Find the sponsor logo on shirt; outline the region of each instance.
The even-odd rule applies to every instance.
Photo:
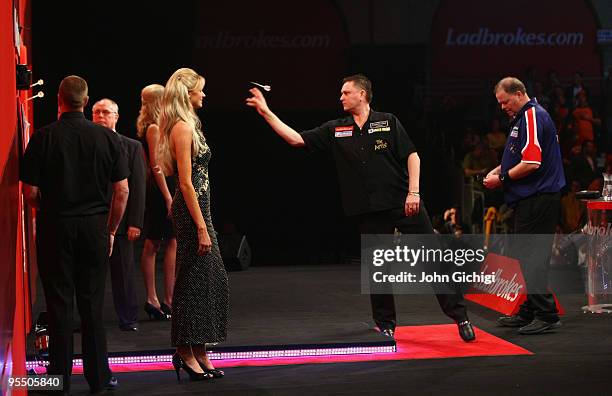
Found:
[[[376,139],[374,147],[374,151],[382,151],[387,149],[388,147],[388,142],[383,139]]]
[[[371,122],[368,131],[369,134],[377,132],[386,132],[390,131],[390,126],[389,128],[388,120],[382,120],[384,121]]]
[[[348,137],[352,136],[353,132],[353,126],[338,126],[340,127],[335,127],[335,137]]]
[[[511,130],[510,137],[514,137],[514,138],[518,137],[518,130],[519,130],[518,126],[516,126]]]
[[[380,128],[372,128],[368,129],[368,132],[369,134],[379,132],[386,132],[390,131],[390,128],[388,127],[384,127]]]

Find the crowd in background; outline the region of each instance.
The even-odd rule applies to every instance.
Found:
[[[603,173],[612,173],[612,76],[607,72],[605,78],[586,82],[582,74],[577,71],[571,76],[560,76],[553,70],[548,72],[545,79],[538,79],[535,69],[529,67],[522,77],[530,97],[535,98],[549,113],[555,123],[562,154],[567,186],[563,192],[561,221],[558,227],[559,233],[568,234],[580,230],[586,222],[586,204],[575,196],[581,190],[601,191],[603,183]],[[442,233],[470,232],[477,233],[484,232],[487,214],[492,214],[488,209],[494,208],[495,220],[492,232],[511,232],[511,209],[504,204],[501,191],[491,191],[482,187],[482,179],[489,171],[499,165],[508,133],[508,119],[499,109],[492,93],[487,120],[483,121],[471,116],[466,103],[460,98],[450,95],[442,95],[438,101],[425,99],[422,120],[431,135],[430,140],[442,147],[453,168],[462,170],[464,188],[454,195],[455,202],[432,218],[437,230]],[[461,192],[467,189],[468,193],[462,201]],[[465,213],[461,216],[455,215],[463,209]],[[570,81],[565,84],[560,81]]]

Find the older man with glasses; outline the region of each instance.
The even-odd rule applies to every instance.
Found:
[[[138,308],[134,271],[135,267],[133,242],[139,238],[143,226],[145,201],[146,169],[142,147],[138,141],[118,134],[127,159],[130,172],[128,183],[130,192],[125,213],[116,234],[114,247],[110,260],[111,277],[114,305],[119,321],[119,328],[123,331],[138,331]],[[94,123],[104,126],[116,132],[116,126],[119,118],[118,105],[110,99],[104,98],[95,103],[92,110]]]

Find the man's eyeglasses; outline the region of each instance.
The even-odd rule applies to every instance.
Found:
[[[117,112],[108,110],[102,110],[98,109],[93,111],[93,114],[98,115],[102,115],[107,116],[111,114],[117,114]]]

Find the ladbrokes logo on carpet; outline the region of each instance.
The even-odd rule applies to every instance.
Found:
[[[494,271],[497,281],[495,284],[489,285],[477,282],[473,283],[464,297],[469,300],[508,315],[515,313],[522,302],[525,298],[526,288],[525,283],[519,262],[515,259],[496,254],[490,253],[481,269],[487,271]]]
[[[497,282],[488,284],[483,282],[475,283],[472,286],[475,290],[487,293],[504,299],[513,303],[518,298],[520,294],[524,292],[524,282],[516,278],[520,275],[515,271],[511,271],[511,278],[504,277],[504,268],[497,268],[494,276]],[[482,271],[487,273],[488,265],[484,265]]]

